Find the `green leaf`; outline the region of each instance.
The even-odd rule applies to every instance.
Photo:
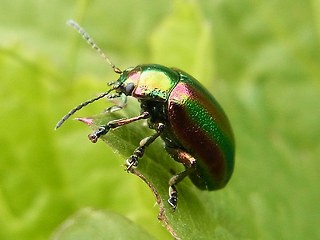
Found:
[[[93,239],[97,240],[102,239],[118,239],[116,240],[142,239],[140,240],[146,239],[150,240],[155,239],[147,233],[140,227],[136,225],[131,221],[121,215],[108,211],[99,210],[95,210],[88,208],[82,210],[62,223],[52,236],[50,239],[53,240],[80,240]]]
[[[145,181],[149,186],[155,195],[160,209],[159,218],[173,235],[183,239],[193,239],[196,237],[200,239],[204,239],[215,236],[218,223],[212,218],[209,205],[211,201],[208,192],[203,192],[199,190],[187,179],[178,184],[178,207],[174,212],[168,202],[168,181],[173,176],[173,172],[177,173],[184,170],[183,166],[171,159],[164,149],[164,143],[159,138],[147,148],[145,153],[138,166],[133,172]],[[100,138],[112,147],[115,152],[121,154],[124,159],[128,158],[139,144],[142,139],[155,133],[148,128],[145,121],[138,121],[112,130],[106,135]],[[137,116],[140,108],[136,100],[130,99],[126,108],[120,111],[109,113],[104,113],[88,119],[79,119],[88,122],[91,127],[96,130],[102,125],[107,124],[110,120],[128,118],[133,116]],[[191,229],[185,228],[186,225],[195,226]]]

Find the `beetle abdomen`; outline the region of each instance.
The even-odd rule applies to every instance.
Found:
[[[190,177],[193,183],[200,189],[214,190],[224,187],[232,175],[234,163],[234,143],[232,131],[227,118],[222,109],[209,92],[198,82],[192,77],[181,72],[181,80],[172,91],[169,98],[168,107],[168,119],[174,134],[180,141],[183,147],[197,159],[197,166],[196,170]]]

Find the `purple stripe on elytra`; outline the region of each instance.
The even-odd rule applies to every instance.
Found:
[[[198,155],[211,173],[211,177],[215,177],[215,183],[225,184],[231,175],[233,168],[234,147],[233,136],[228,120],[223,111],[216,101],[208,94],[201,95],[198,91],[199,86],[195,87],[189,84],[183,83],[179,83],[175,88],[171,94],[169,102],[169,116],[173,130],[187,148]]]
[[[217,185],[224,183],[224,178],[226,178],[226,171],[225,158],[223,153],[217,144],[203,132],[203,130],[198,128],[190,118],[185,110],[185,106],[171,102],[169,109],[169,119],[173,130],[175,135],[179,138],[186,150],[193,154],[197,160],[205,163],[207,169],[210,173],[210,177],[213,178],[214,184]]]
[[[222,133],[224,138],[227,138],[232,146],[234,145],[233,134],[228,120],[225,114],[220,106],[213,97],[209,94],[201,94],[201,91],[198,90],[200,86],[195,87],[189,84],[183,83],[179,83],[172,92],[170,96],[170,100],[183,104],[181,105],[189,104],[189,111],[193,111],[191,106],[199,106],[199,108],[204,109],[208,114],[214,124],[219,128]],[[195,111],[189,116],[193,116],[196,118],[198,113]]]

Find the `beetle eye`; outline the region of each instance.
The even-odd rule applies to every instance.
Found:
[[[125,94],[127,95],[131,95],[132,92],[134,88],[134,83],[130,83],[126,85],[125,88]]]

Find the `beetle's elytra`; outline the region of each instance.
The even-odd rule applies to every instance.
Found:
[[[176,185],[183,179],[188,176],[199,189],[206,190],[216,190],[224,187],[231,177],[234,166],[234,137],[227,116],[212,95],[194,78],[181,70],[174,68],[169,68],[155,64],[139,65],[133,68],[129,68],[123,71],[113,65],[100,49],[77,23],[69,20],[69,25],[74,26],[93,48],[94,48],[104,57],[114,70],[120,76],[118,80],[110,83],[111,89],[97,97],[81,104],[72,110],[57,124],[56,129],[72,115],[83,107],[105,96],[110,98],[123,97],[123,102],[129,96],[138,99],[141,105],[141,115],[127,119],[113,120],[88,136],[92,142],[96,142],[100,136],[107,134],[109,130],[141,119],[147,119],[149,128],[154,129],[156,134],[147,137],[141,141],[140,145],[127,160],[128,165],[127,170],[138,165],[138,160],[142,158],[146,149],[158,136],[165,142],[165,149],[172,158],[185,166],[186,170],[173,176],[169,181],[169,203],[174,210],[177,205],[177,194]],[[111,106],[111,110],[120,110],[122,106]]]

